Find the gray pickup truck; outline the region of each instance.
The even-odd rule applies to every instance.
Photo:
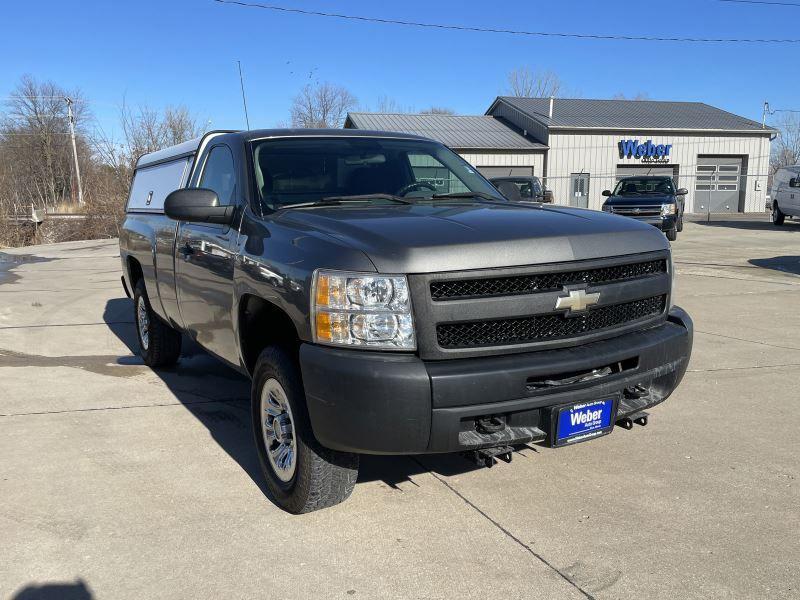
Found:
[[[184,333],[213,355],[252,378],[251,406],[256,450],[273,500],[289,512],[307,512],[342,502],[355,486],[359,454],[410,454],[462,452],[483,465],[510,458],[515,447],[531,443],[561,447],[607,434],[616,426],[646,425],[647,409],[665,400],[682,380],[692,350],[692,321],[672,300],[673,269],[669,245],[662,234],[649,225],[601,212],[507,201],[473,167],[439,143],[415,136],[356,130],[265,130],[208,133],[203,138],[140,157],[131,188],[120,244],[124,288],[133,299],[142,358],[155,369],[177,363]],[[624,468],[625,456],[608,457]]]

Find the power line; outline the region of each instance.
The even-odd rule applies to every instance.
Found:
[[[279,12],[365,22],[447,30],[528,36],[604,40],[639,41],[684,42],[691,43],[729,43],[796,44],[800,43],[800,39],[720,38],[705,38],[640,36],[609,34],[590,34],[517,30],[422,22],[344,14],[309,10],[266,4],[245,2],[240,0],[213,0],[218,3],[273,11]]]
[[[769,0],[717,0],[720,2],[761,5],[777,6],[788,7],[800,8],[800,3],[788,2],[775,1]]]

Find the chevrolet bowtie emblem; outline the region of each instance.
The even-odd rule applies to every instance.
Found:
[[[568,296],[562,296],[557,298],[555,310],[567,310],[569,314],[585,311],[590,306],[598,303],[600,298],[600,292],[591,293],[587,293],[585,289],[570,290]]]

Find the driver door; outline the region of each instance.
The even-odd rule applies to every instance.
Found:
[[[232,319],[234,260],[236,255],[238,236],[238,216],[234,226],[179,221],[175,250],[175,272],[178,303],[185,330],[203,347],[232,364],[238,365],[238,354]],[[209,148],[202,159],[200,175],[192,182],[193,187],[207,188],[216,191],[221,205],[239,203],[241,183],[237,181],[237,170],[232,150],[226,144],[217,144]]]

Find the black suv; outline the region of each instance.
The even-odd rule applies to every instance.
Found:
[[[672,178],[665,176],[636,176],[619,179],[613,191],[606,190],[601,193],[608,198],[601,207],[603,211],[630,217],[653,225],[664,231],[669,241],[676,241],[677,233],[683,230],[683,222],[685,195],[689,192],[684,188],[676,188]]]

